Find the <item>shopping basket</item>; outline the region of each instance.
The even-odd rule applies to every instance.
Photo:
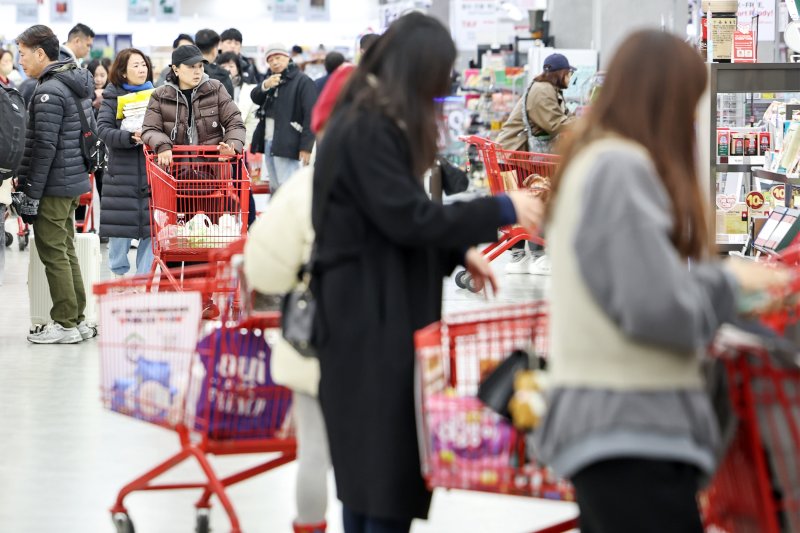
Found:
[[[145,147],[146,169],[151,192],[150,204],[152,244],[155,258],[153,269],[161,268],[171,278],[167,263],[184,262],[208,262],[211,250],[225,247],[246,235],[248,221],[250,182],[243,154],[221,157],[216,146],[174,146],[172,152],[174,161],[167,169],[158,165],[156,153]]]
[[[118,533],[132,533],[133,526],[123,501],[134,491],[200,489],[201,497],[196,503],[198,533],[208,532],[211,497],[216,496],[229,517],[232,533],[241,533],[239,521],[226,488],[294,460],[296,448],[289,412],[292,396],[289,390],[274,383],[269,374],[269,346],[265,339],[280,323],[276,313],[237,315],[237,294],[239,287],[233,252],[242,250],[243,244],[239,242],[230,248],[217,252],[207,264],[188,267],[190,274],[180,288],[163,276],[156,279],[143,276],[96,284],[93,291],[98,295],[104,331],[100,339],[101,363],[101,393],[104,406],[111,411],[175,431],[180,445],[180,450],[122,488],[111,511]],[[218,476],[209,460],[210,455],[278,453],[262,464],[223,478]],[[156,484],[155,479],[190,458],[197,461],[205,476],[201,482]],[[209,296],[217,300],[221,314],[221,320],[202,320],[201,304]]]
[[[568,482],[557,478],[550,469],[539,466],[526,451],[524,435],[517,432],[510,423],[484,406],[477,397],[479,383],[515,350],[522,349],[540,356],[547,353],[547,311],[543,302],[509,307],[498,307],[452,315],[417,332],[415,336],[417,375],[416,389],[420,446],[423,475],[430,489],[438,487],[521,495],[558,500],[574,501],[574,490]],[[549,533],[568,531],[577,527],[577,517],[538,531]]]
[[[493,141],[478,136],[466,136],[459,139],[476,148],[483,162],[490,191],[493,196],[516,190],[525,190],[529,182],[537,177],[553,179],[561,157],[557,155],[506,150]],[[529,241],[542,245],[546,244],[539,235],[532,235],[526,230],[518,226],[501,228],[499,240],[483,249],[482,253],[490,263],[495,259],[521,241]],[[476,290],[468,271],[460,271],[455,278],[456,284],[461,288]]]
[[[800,530],[800,384],[800,373],[796,348],[775,337],[763,336],[727,328],[720,331],[711,353],[724,368],[732,411],[736,418],[736,428],[723,460],[708,489],[701,499],[707,530],[720,533],[776,533]]]

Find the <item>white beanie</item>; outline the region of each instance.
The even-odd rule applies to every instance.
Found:
[[[270,56],[279,54],[284,56],[290,57],[288,50],[282,43],[271,43],[267,48],[265,58],[269,58]]]

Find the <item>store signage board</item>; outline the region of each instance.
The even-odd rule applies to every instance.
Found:
[[[745,20],[749,20],[754,17],[758,16],[758,41],[774,41],[775,37],[777,14],[777,0],[739,0],[739,8],[737,12],[737,17],[740,21]]]
[[[152,13],[152,0],[128,0],[128,22],[146,22],[150,20]]]
[[[71,23],[73,18],[73,4],[72,0],[51,0],[50,5],[50,23]]]
[[[274,0],[273,9],[273,17],[274,21],[283,21],[281,22],[298,21],[300,18],[300,0]]]
[[[735,63],[757,63],[758,34],[760,30],[758,24],[759,16],[751,18],[752,22],[748,25],[739,25],[733,35],[733,54],[732,61]]]
[[[179,21],[180,17],[180,0],[156,0],[156,8],[155,17],[157,21],[167,22],[172,21]]]
[[[19,24],[35,24],[39,23],[39,7],[37,3],[32,5],[17,5],[16,12],[16,22]]]
[[[331,0],[304,0],[304,16],[306,21],[330,21],[330,15],[329,8]]]

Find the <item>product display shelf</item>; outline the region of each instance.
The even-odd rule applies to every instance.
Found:
[[[700,177],[708,186],[712,208],[716,208],[719,175],[725,173],[744,173],[746,178],[742,186],[748,191],[753,189],[754,167],[764,166],[763,158],[732,157],[724,158],[718,157],[717,146],[717,128],[731,125],[732,116],[745,121],[735,126],[744,127],[749,117],[744,117],[745,109],[733,95],[749,95],[765,93],[797,92],[800,88],[800,64],[774,64],[768,63],[738,64],[711,63],[707,65],[709,74],[709,88],[706,96],[701,103],[698,124],[701,158],[706,164],[701,164]],[[737,234],[718,233],[717,246],[720,253],[741,249],[743,242],[736,240]],[[785,183],[762,174],[760,178]],[[751,95],[750,114],[754,114]],[[742,193],[736,190],[737,196]],[[739,202],[745,199],[740,197]]]
[[[754,177],[759,179],[773,182],[783,184],[792,188],[793,193],[800,191],[800,176],[788,176],[785,174],[770,171],[763,168],[754,168],[752,169]],[[795,194],[785,194],[785,207],[792,207],[792,199]]]

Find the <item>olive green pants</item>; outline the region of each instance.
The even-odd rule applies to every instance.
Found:
[[[33,225],[36,248],[39,256],[44,266],[53,306],[50,313],[51,319],[66,328],[72,328],[84,320],[86,297],[79,264],[74,245],[75,232],[73,215],[78,203],[78,198],[43,197],[40,202],[38,216]]]

